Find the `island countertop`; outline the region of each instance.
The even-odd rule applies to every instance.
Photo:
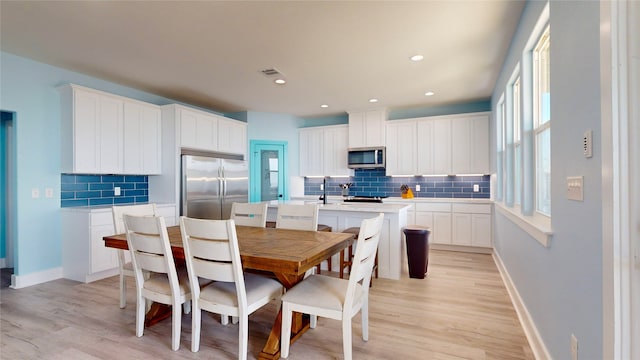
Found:
[[[377,203],[361,203],[359,202],[349,203],[330,201],[326,204],[319,203],[319,212],[328,211],[362,212],[373,213],[398,213],[404,209],[409,209],[412,204],[399,204]],[[280,204],[290,204],[299,205],[313,203],[318,203],[318,201],[302,200],[274,200],[268,202],[270,208],[276,208]]]

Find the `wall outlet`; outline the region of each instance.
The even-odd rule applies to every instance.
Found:
[[[421,191],[421,188],[419,184],[416,184],[415,189],[416,189],[416,193],[417,192]]]
[[[121,188],[119,187],[114,187],[114,196],[120,196],[121,194]]]
[[[477,192],[481,191],[479,189],[479,184],[474,184],[473,187],[473,192]]]
[[[324,184],[320,184],[320,190],[323,191],[324,189]]]
[[[45,197],[48,198],[53,198],[53,189],[51,188],[46,188],[45,191]]]
[[[578,343],[577,339],[574,334],[571,334],[571,359],[574,360],[578,360]]]
[[[39,188],[32,188],[31,193],[32,198],[39,198],[40,196]]]

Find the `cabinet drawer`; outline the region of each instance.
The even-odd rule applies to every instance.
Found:
[[[415,208],[416,211],[420,211],[441,212],[451,212],[451,204],[449,203],[416,203]]]
[[[458,213],[462,213],[483,214],[491,214],[491,204],[453,204],[453,212]]]
[[[92,228],[93,226],[108,225],[113,226],[113,216],[111,211],[105,212],[101,211],[99,212],[92,212],[91,215],[91,224]]]

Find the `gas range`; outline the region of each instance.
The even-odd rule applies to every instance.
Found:
[[[346,202],[358,202],[377,203],[383,203],[383,199],[387,197],[385,196],[346,196],[348,197],[344,197],[343,201]]]

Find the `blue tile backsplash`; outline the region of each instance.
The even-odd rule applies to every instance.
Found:
[[[61,174],[61,207],[87,206],[144,203],[148,203],[148,176],[136,175],[101,175]],[[120,187],[121,191],[120,196],[115,196],[114,191],[114,187]]]
[[[400,185],[406,184],[413,190],[414,197],[435,198],[490,198],[490,175],[452,176],[440,176],[390,177],[385,175],[385,169],[356,169],[353,177],[345,178],[327,178],[327,195],[332,196],[342,195],[342,188],[338,185],[346,183],[354,183],[349,190],[349,196],[376,196],[401,197]],[[305,178],[305,195],[323,195],[319,185],[323,183],[323,178]],[[474,183],[479,185],[479,192],[473,192]],[[421,191],[416,191],[416,185],[420,185]]]

